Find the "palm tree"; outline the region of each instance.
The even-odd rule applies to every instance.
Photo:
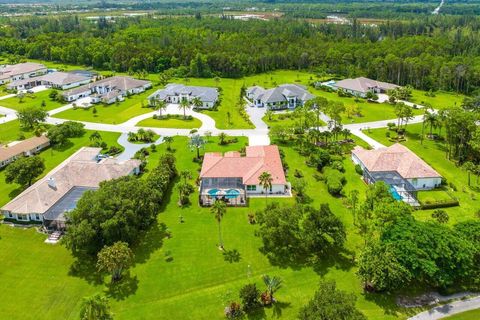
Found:
[[[226,203],[220,200],[216,200],[211,208],[211,211],[214,215],[218,223],[219,241],[219,248],[223,250],[223,242],[221,230],[221,223],[222,219],[226,212]]]
[[[99,132],[97,131],[94,132],[90,135],[89,140],[92,142],[96,140],[101,140],[102,138]]]
[[[187,180],[192,178],[192,176],[191,172],[187,170],[184,170],[180,172],[180,177],[184,179],[184,183],[187,184]]]
[[[271,188],[273,179],[270,173],[266,172],[263,172],[259,177],[259,181],[265,192],[265,201],[267,204],[267,200],[268,192]]]
[[[475,166],[472,162],[468,161],[463,164],[463,169],[467,171],[468,179],[468,186],[472,185],[471,184],[471,173],[475,171],[476,167]]]
[[[274,297],[274,293],[278,291],[281,287],[282,286],[282,282],[281,278],[274,276],[275,277],[271,277],[268,275],[263,275],[263,280],[266,287],[266,291],[268,295],[270,300],[273,302],[275,301]]]
[[[133,132],[128,132],[128,141],[135,142],[137,139],[137,134]]]
[[[219,141],[220,145],[224,145],[227,138],[228,137],[226,133],[222,132],[220,132],[218,136],[219,137]]]
[[[193,98],[191,102],[194,107],[194,108],[198,108],[203,106],[203,102],[199,99],[201,98],[196,97],[194,98]]]
[[[161,99],[155,98],[153,99],[154,103],[153,106],[155,111],[159,110],[159,117],[162,118],[162,111],[166,110],[168,105],[166,101]]]
[[[193,149],[195,148],[197,152],[197,160],[200,159],[200,148],[202,148],[205,144],[205,142],[203,138],[198,134],[194,134],[190,137],[190,141],[189,144],[191,149]]]
[[[432,112],[427,112],[424,117],[425,124],[426,122],[430,128],[430,138],[432,138],[433,133],[433,129],[438,127],[438,122],[439,120],[437,114],[436,114]]]
[[[183,116],[185,120],[186,118],[186,110],[191,108],[191,105],[188,99],[182,99],[179,105],[179,109],[182,110],[183,110]]]
[[[163,140],[167,145],[167,150],[170,151],[171,151],[171,143],[173,143],[174,138],[171,136],[165,136],[164,138],[163,136]]]
[[[107,297],[98,294],[90,297],[83,298],[81,310],[80,315],[80,320],[108,320],[113,319],[109,304]]]

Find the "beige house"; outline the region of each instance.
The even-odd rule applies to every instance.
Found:
[[[6,146],[0,147],[0,168],[5,166],[19,158],[25,156],[30,156],[35,154],[46,148],[50,145],[50,140],[45,136],[44,135],[37,137],[33,137],[19,142],[14,144],[10,144],[10,146]]]
[[[64,229],[66,224],[65,213],[72,211],[85,191],[96,190],[101,182],[133,174],[138,174],[141,162],[137,160],[118,161],[101,155],[101,148],[84,147],[23,192],[0,209],[5,218],[18,221],[43,223],[46,228],[53,229]]]
[[[31,88],[42,85],[53,88],[64,90],[70,89],[82,85],[88,84],[91,80],[91,78],[84,76],[72,73],[64,72],[53,72],[41,76],[19,80],[9,83],[7,86],[8,89],[21,90],[31,89]]]
[[[10,82],[20,80],[31,78],[39,76],[46,74],[48,70],[45,65],[37,63],[28,62],[24,63],[21,63],[13,65],[7,65],[0,68],[0,85]]]

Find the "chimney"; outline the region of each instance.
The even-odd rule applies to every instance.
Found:
[[[52,177],[51,176],[48,180],[48,186],[52,188],[52,189],[56,189],[56,182],[54,178]]]

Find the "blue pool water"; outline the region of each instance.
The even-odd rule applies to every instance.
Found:
[[[208,193],[210,196],[214,196],[221,190],[217,189],[210,189],[208,192]]]
[[[391,187],[390,188],[390,192],[395,200],[402,200],[403,198],[396,190],[395,188]]]
[[[235,189],[230,189],[226,191],[226,198],[229,199],[233,199],[239,196],[240,195],[240,191],[239,191]]]

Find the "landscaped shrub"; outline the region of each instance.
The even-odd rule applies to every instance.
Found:
[[[345,172],[344,166],[342,161],[335,160],[337,161],[331,162],[333,163],[329,166],[333,169],[338,170],[338,171],[343,173],[344,172]]]
[[[335,196],[337,196],[341,195],[345,181],[346,181],[344,176],[338,170],[332,169],[329,168],[324,174],[325,180],[326,185],[329,193]]]
[[[314,153],[312,153],[307,161],[307,165],[316,167],[318,171],[322,171],[324,167],[331,163],[331,157],[329,152],[325,150],[321,149],[317,149]]]
[[[239,294],[239,296],[242,302],[243,306],[243,311],[248,312],[258,307],[260,304],[259,300],[260,296],[260,291],[257,289],[256,284],[252,283],[253,284],[248,284],[241,288]]]
[[[363,171],[360,165],[358,164],[355,165],[355,170],[358,174],[363,176]]]

